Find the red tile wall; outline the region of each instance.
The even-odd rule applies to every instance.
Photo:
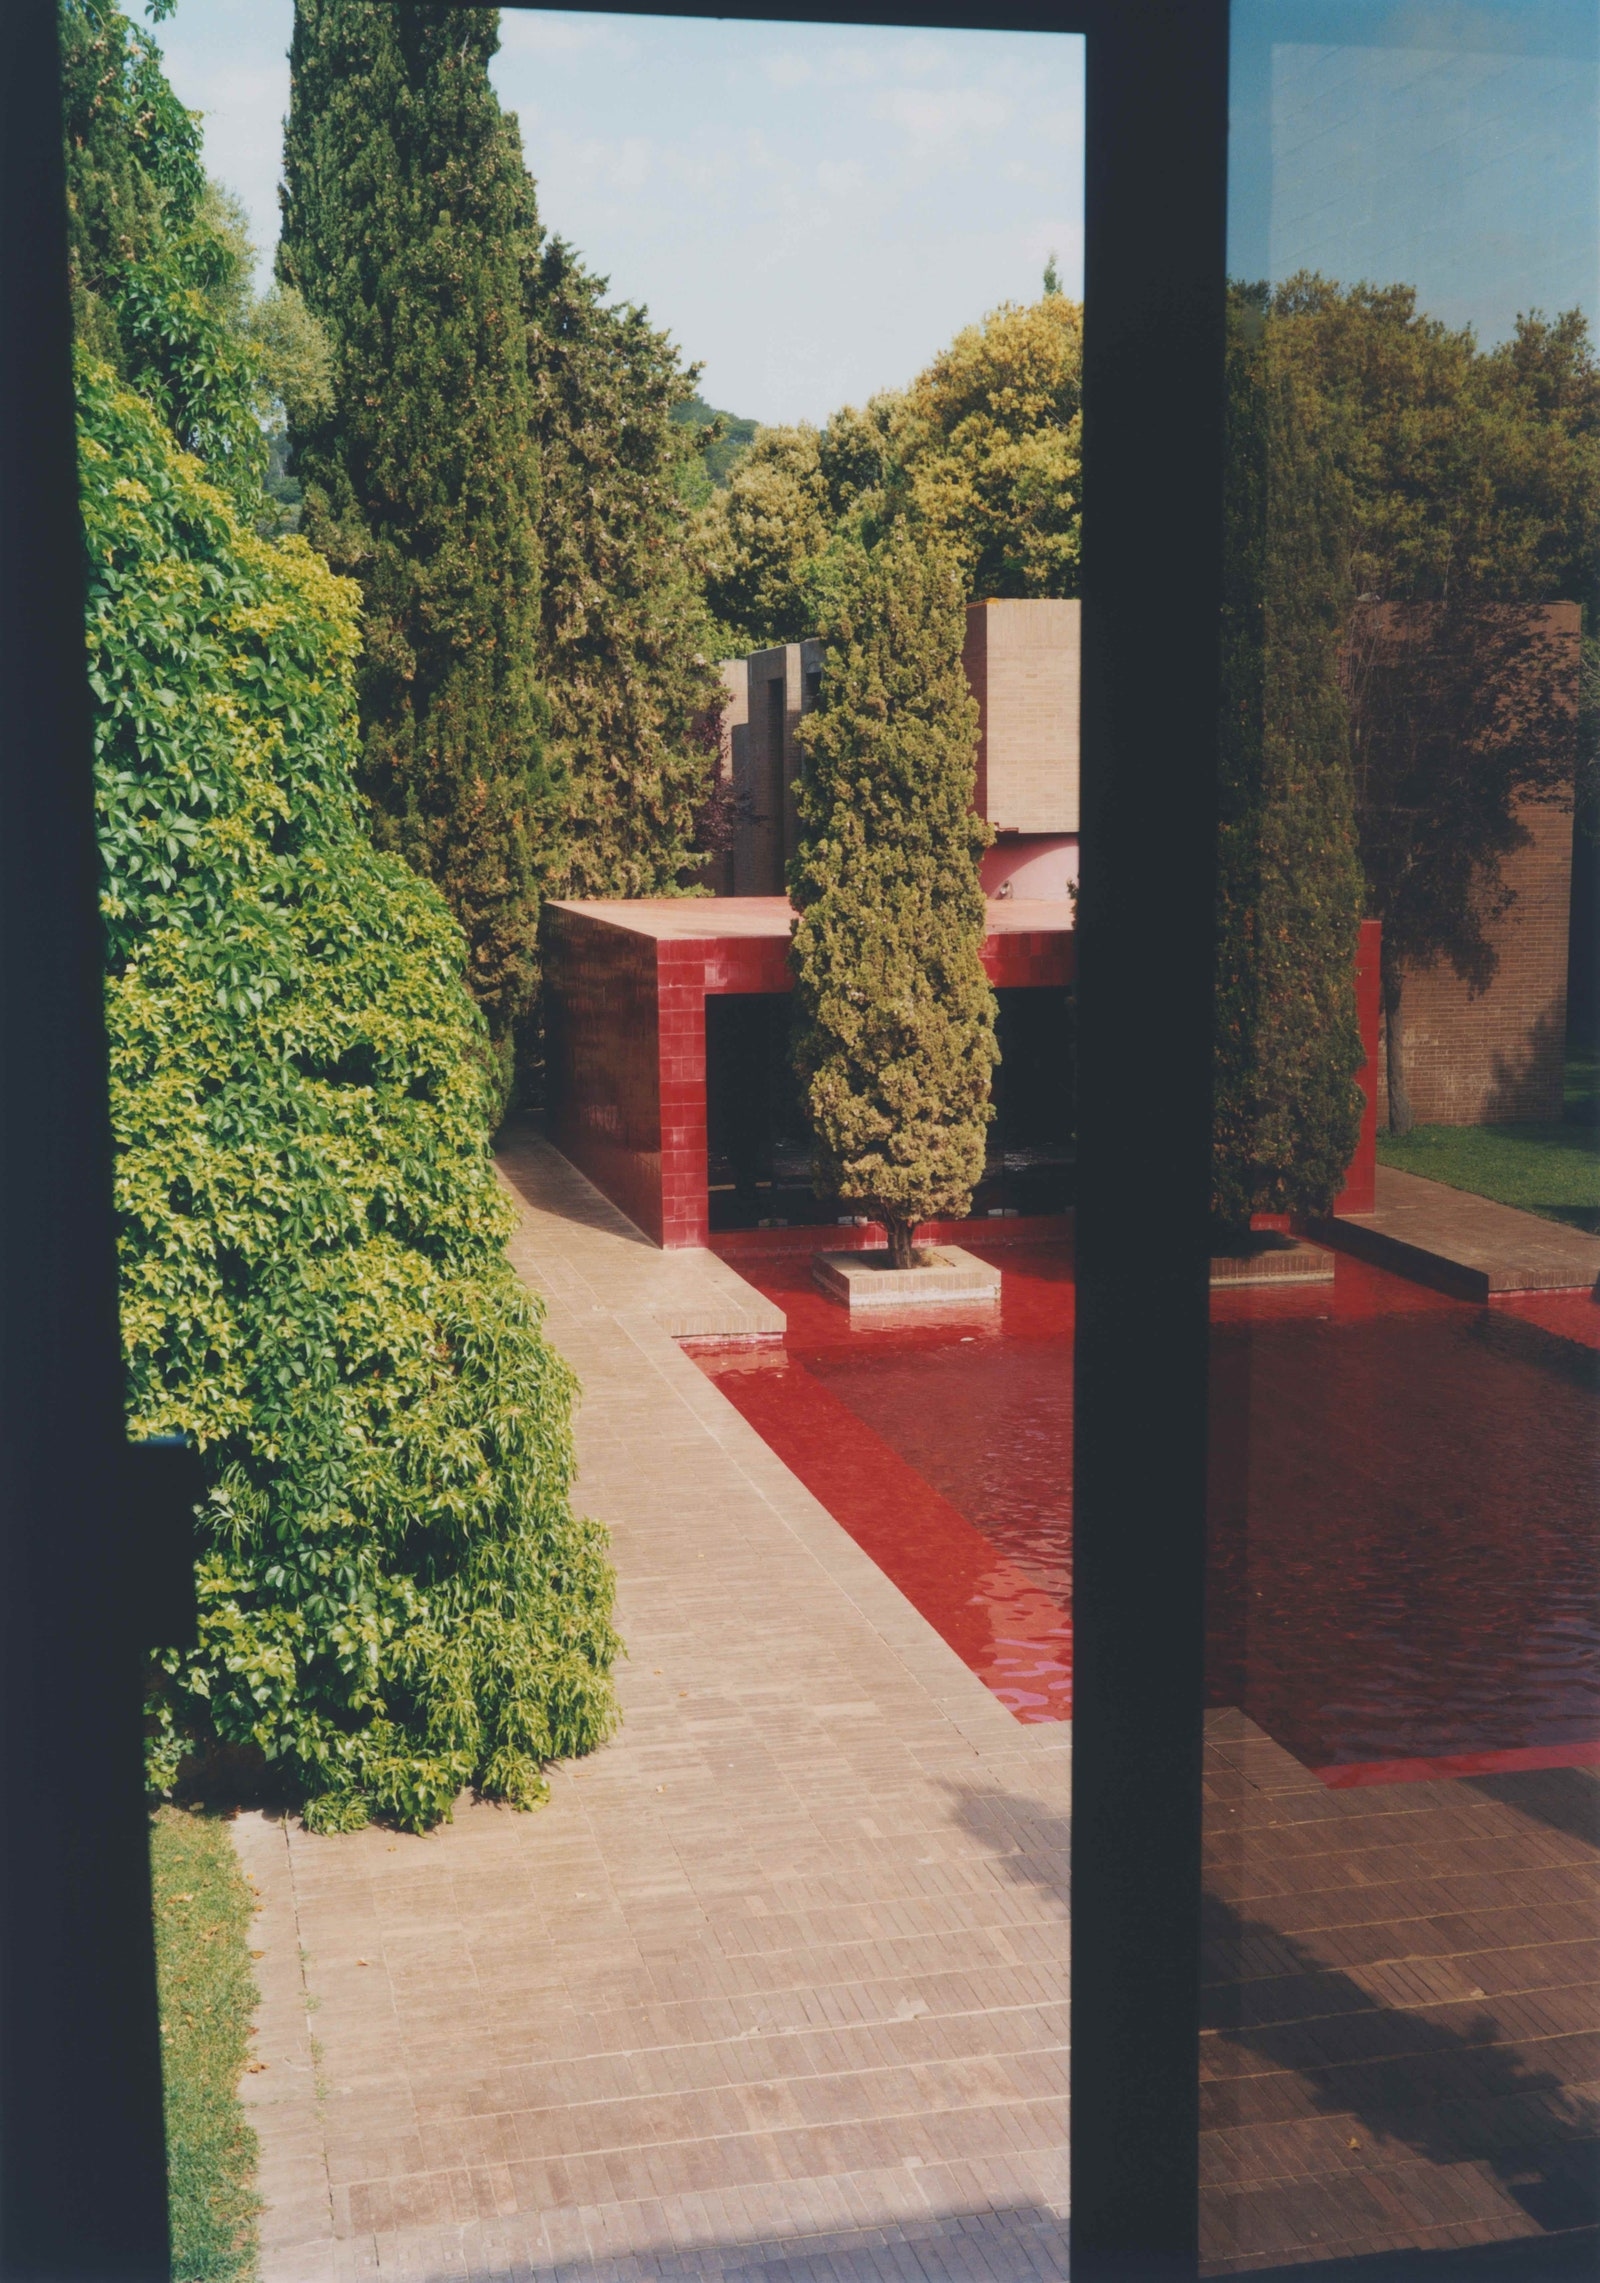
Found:
[[[791,986],[786,943],[779,938],[655,939],[581,914],[548,906],[545,915],[549,1071],[553,1138],[566,1155],[646,1233],[666,1249],[706,1245],[709,1235],[706,1112],[705,1000],[708,994],[784,992]],[[1357,1151],[1337,1211],[1371,1211],[1374,1201],[1378,1031],[1378,922],[1362,924],[1357,969],[1357,1000],[1366,1060],[1359,1079],[1368,1098]],[[995,988],[1064,987],[1075,978],[1075,938],[1055,930],[991,935],[984,946],[984,969]]]
[[[544,917],[548,1021],[547,1046],[552,1138],[567,1157],[654,1241],[664,1240],[660,1026],[654,941],[573,912],[547,907]]]
[[[1334,1212],[1345,1214],[1371,1213],[1375,1208],[1376,1139],[1378,1104],[1378,1062],[1381,999],[1380,978],[1381,923],[1371,919],[1361,922],[1356,963],[1356,991],[1358,1019],[1363,1049],[1363,1065],[1357,1075],[1365,1100],[1357,1149],[1349,1168],[1344,1189],[1335,1200]]]

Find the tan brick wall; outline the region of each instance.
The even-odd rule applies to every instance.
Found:
[[[1519,812],[1531,841],[1504,861],[1503,876],[1517,900],[1490,932],[1500,964],[1488,989],[1476,999],[1447,963],[1408,977],[1404,989],[1405,1069],[1412,1108],[1419,1123],[1455,1125],[1558,1118],[1562,1111],[1572,830],[1571,803],[1558,807],[1530,803]]]
[[[1523,804],[1516,813],[1530,838],[1502,862],[1502,878],[1515,897],[1509,909],[1488,931],[1499,960],[1488,990],[1475,997],[1446,962],[1408,976],[1404,992],[1405,1065],[1408,1091],[1418,1123],[1457,1125],[1557,1118],[1562,1114],[1573,819],[1569,775],[1565,800]],[[1527,607],[1544,620],[1562,648],[1559,671],[1568,682],[1574,733],[1568,771],[1575,762],[1580,632],[1580,607],[1571,601]]]
[[[981,712],[977,796],[980,812],[1001,831],[1051,834],[1074,833],[1079,830],[1079,737],[1081,606],[1077,601],[1023,599],[980,602],[968,606],[964,664]]]

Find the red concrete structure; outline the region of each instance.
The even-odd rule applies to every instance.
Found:
[[[781,994],[791,989],[787,949],[794,916],[786,898],[746,897],[550,903],[544,914],[553,1140],[597,1187],[664,1248],[704,1246],[709,1238],[705,999],[716,994]],[[1077,972],[1070,904],[990,899],[984,965],[995,988],[1066,986]]]
[[[1355,977],[1358,1019],[1363,1049],[1363,1064],[1357,1075],[1365,1100],[1357,1150],[1349,1168],[1345,1186],[1333,1205],[1336,1214],[1353,1215],[1373,1213],[1376,1203],[1376,1136],[1378,1119],[1381,1010],[1380,956],[1382,933],[1381,922],[1368,919],[1360,924]]]
[[[553,902],[544,909],[552,1137],[574,1165],[663,1248],[704,1246],[709,1238],[706,999],[717,994],[785,994],[792,988],[787,946],[794,915],[785,897],[742,897]],[[1076,945],[1069,903],[990,898],[983,964],[995,989],[1063,987],[1076,978]],[[1362,923],[1355,981],[1365,1062],[1358,1078],[1366,1096],[1360,1139],[1336,1212],[1356,1215],[1374,1210],[1379,1038],[1379,924]]]

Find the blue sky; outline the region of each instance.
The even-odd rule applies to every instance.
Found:
[[[493,77],[503,103],[518,114],[546,225],[570,240],[622,298],[642,301],[704,371],[701,388],[711,401],[766,421],[822,420],[838,405],[908,381],[955,332],[1004,299],[1033,299],[1053,248],[1068,292],[1082,291],[1083,42],[1053,35],[881,31],[506,10]],[[287,107],[291,0],[180,0],[176,15],[155,30],[179,98],[204,116],[207,168],[243,198],[264,251],[276,235],[281,121]]]
[[[1278,279],[1303,266],[1344,281],[1412,282],[1425,309],[1452,325],[1472,324],[1485,344],[1506,337],[1520,311],[1583,308],[1593,323],[1600,314],[1600,14],[1589,0],[1234,0],[1229,264],[1238,275]]]

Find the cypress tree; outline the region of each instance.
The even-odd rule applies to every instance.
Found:
[[[814,1172],[819,1192],[861,1206],[885,1223],[893,1267],[911,1266],[913,1230],[924,1218],[964,1215],[982,1171],[995,1047],[993,998],[981,961],[986,914],[977,861],[991,834],[973,810],[977,712],[963,673],[964,593],[958,566],[941,545],[923,546],[902,526],[872,548],[841,543],[833,553],[818,623],[827,646],[817,708],[801,725],[800,849],[790,870],[791,892],[800,914],[792,948],[797,986],[796,1059],[814,1130]]]
[[[279,274],[324,322],[333,342],[332,408],[294,437],[307,537],[362,585],[366,637],[360,673],[361,775],[379,839],[439,885],[468,936],[470,986],[487,1016],[505,1080],[535,993],[539,849],[552,798],[541,750],[546,715],[536,669],[539,613],[538,466],[522,281],[538,235],[535,203],[514,120],[502,114],[487,75],[499,39],[495,11],[370,0],[297,0]]]
[[[560,239],[546,240],[526,283],[529,336],[543,483],[541,658],[551,709],[550,751],[564,785],[564,844],[554,862],[562,893],[581,896],[670,894],[693,857],[692,841],[712,772],[722,687],[713,664],[718,641],[702,596],[693,512],[683,495],[682,472],[700,460],[706,431],[673,419],[698,375],[683,368],[675,346],[636,305],[607,303],[607,281],[592,274]]]
[[[1340,650],[1348,608],[1348,502],[1339,472],[1317,436],[1315,413],[1255,294],[1236,290],[1230,311],[1227,359],[1227,441],[1213,1170],[1213,1211],[1225,1237],[1247,1230],[1252,1213],[1326,1212],[1339,1188],[1358,1137],[1362,1096],[1353,1080],[1363,1059],[1354,996],[1354,962],[1363,895],[1354,824],[1348,712],[1340,677]]]

